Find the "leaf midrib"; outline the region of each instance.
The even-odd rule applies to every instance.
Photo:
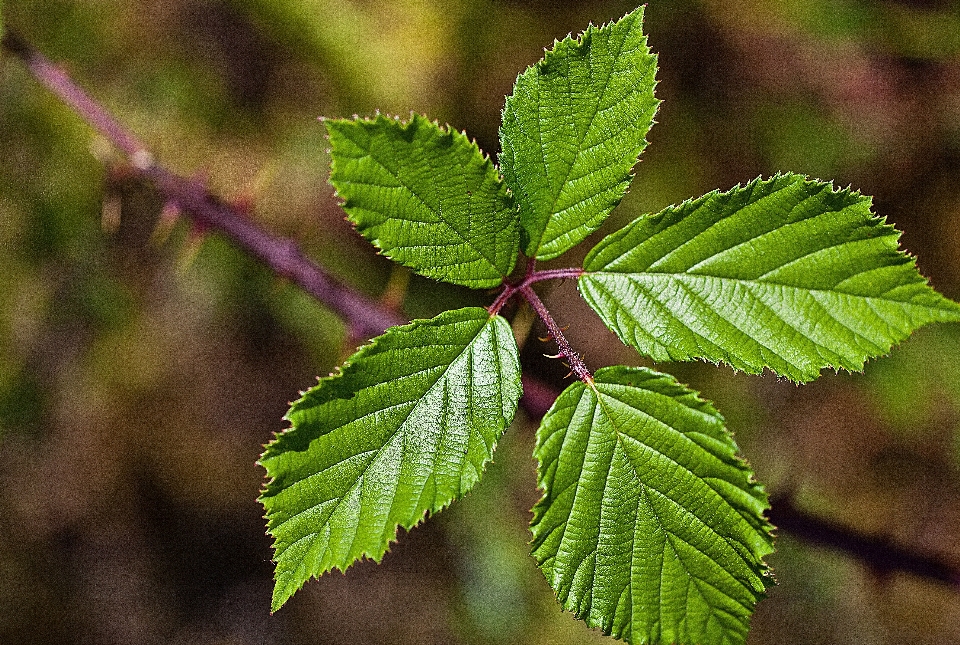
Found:
[[[704,306],[753,342],[760,348],[781,359],[800,374],[807,375],[807,368],[797,363],[795,356],[787,356],[781,351],[758,338],[726,316],[722,316],[716,308],[704,302]],[[832,364],[830,359],[822,355],[821,350],[826,350],[844,360],[847,360],[833,349],[814,340],[768,305],[760,300],[760,303],[788,328],[811,343],[817,351],[817,356],[828,364]],[[652,294],[648,294],[653,301],[657,302],[668,315],[682,324],[696,338],[702,339],[712,345],[717,345],[717,339],[704,335],[704,331],[695,328],[684,318],[680,316],[666,304]],[[854,330],[834,316],[829,310],[824,307],[831,319],[848,331],[858,340],[876,345],[873,340]],[[810,293],[818,293],[837,294],[841,292],[797,288],[773,283],[763,283],[782,288],[791,288]],[[723,280],[714,276],[694,276],[690,274],[636,274],[639,275],[652,275],[702,277],[708,279]],[[691,296],[703,301],[702,294],[691,292],[688,284],[677,280]],[[601,283],[600,288],[606,292],[608,298],[615,301],[620,300],[613,295],[607,285]],[[726,356],[725,360],[736,358],[731,352],[718,345]],[[925,306],[899,301],[888,301],[884,302],[920,307]],[[841,294],[861,298],[873,309],[870,297]],[[712,354],[698,344],[698,351],[705,356]],[[667,347],[655,339],[656,344]],[[713,329],[710,325],[706,324],[707,329]],[[629,308],[620,307],[628,312]]]
[[[691,440],[685,433],[630,403],[610,394],[597,391],[597,397],[598,404],[616,436],[617,442],[621,444],[625,442],[625,438],[642,446],[654,454],[667,460],[690,477],[703,482],[732,510],[737,510],[725,500],[722,494],[707,483],[705,478],[699,475],[686,466],[678,462],[674,458],[639,439],[620,429],[610,413],[603,399],[604,396],[627,407],[643,417],[681,437],[699,449],[707,453],[713,458],[721,461],[716,455],[706,450]],[[729,538],[719,533],[702,519],[693,513],[666,492],[647,483],[636,469],[633,461],[627,458],[633,472],[637,479],[644,487],[655,491],[699,522],[721,541],[728,542]],[[625,386],[614,383],[604,383],[604,385],[613,385],[619,389]],[[740,487],[738,482],[724,481],[735,486]],[[690,545],[699,550],[695,545]],[[747,544],[742,545],[749,548]]]
[[[621,276],[631,279],[648,276],[653,277],[662,276],[667,279],[674,279],[681,282],[686,279],[714,280],[723,282],[776,287],[808,293],[818,293],[858,298],[868,301],[880,301],[888,303],[895,303],[909,306],[955,312],[956,308],[917,304],[907,301],[884,298],[883,295],[867,295],[823,288],[806,287],[798,286],[782,282],[763,280],[755,278],[734,278],[722,276],[681,272],[612,271],[607,270],[585,271],[579,276],[583,278],[597,276],[607,276],[614,277]],[[852,278],[875,269],[875,267],[856,273],[844,279],[846,281]],[[910,284],[897,284],[893,290],[899,289]]]
[[[605,400],[609,399],[627,407],[642,416],[688,441],[693,441],[686,434],[639,408],[608,393],[602,392],[596,387],[589,388],[585,386],[579,398],[582,401],[585,394],[596,402],[596,411],[608,422],[618,444],[622,444],[626,438],[643,446],[652,453],[664,458],[689,476],[703,482],[739,517],[740,513],[715,489],[703,478],[670,456],[621,430],[616,422],[608,407],[610,403]],[[665,492],[649,484],[645,478],[636,470],[636,466],[631,459],[626,458],[635,479],[643,488],[643,495],[647,496],[650,491],[655,491],[666,500],[710,532],[718,542],[726,544],[726,550],[733,556],[749,566],[740,553],[730,542],[734,541],[749,550],[750,545],[721,534],[702,519]],[[697,546],[675,535],[669,530],[652,503],[648,499],[648,504],[656,517],[660,529],[668,542],[675,537],[701,553],[711,561],[716,562],[714,558]],[[576,578],[577,573],[588,559],[593,559],[593,568],[590,574],[593,579],[597,565],[596,559],[597,551],[597,545],[593,545],[591,549],[585,553],[570,574],[571,581]],[[610,470],[613,466],[615,451],[610,451],[607,466],[607,474],[603,481],[603,486],[600,492],[601,498],[605,497],[610,480]],[[750,585],[727,572],[729,580],[743,589],[750,595],[756,594]],[[742,601],[724,590],[711,585],[716,590],[749,612],[750,608]],[[569,485],[575,489],[570,505],[571,514],[576,507],[581,481],[577,480]],[[632,598],[635,594],[633,576],[629,576],[628,583],[620,593],[621,597],[628,587]],[[561,529],[560,545],[564,541],[569,518],[562,525],[554,528],[554,530]],[[588,445],[597,423],[593,422],[587,436]],[[709,454],[712,458],[719,459],[718,456],[693,442],[701,450]],[[685,563],[684,568],[691,579],[696,579]],[[635,550],[631,548],[630,552],[631,570]],[[603,385],[610,385],[618,388],[623,387],[616,383],[604,383]],[[559,459],[562,452],[562,445],[555,458]],[[558,498],[564,491],[552,495],[554,499]],[[683,559],[677,554],[678,559],[683,564]],[[737,482],[725,481],[736,486]],[[556,555],[552,555],[551,559],[556,559]],[[602,515],[602,508],[601,515],[597,519],[598,523]],[[583,450],[584,456],[588,450]],[[576,408],[580,405],[578,401]],[[631,608],[631,618],[633,613]]]
[[[873,304],[877,303],[924,311],[935,311],[957,315],[956,309],[948,306],[949,301],[939,300],[935,305],[919,304],[909,301],[891,299],[832,290],[800,287],[779,282],[732,278],[689,273],[621,272],[597,271],[583,273],[581,277],[596,276],[623,276],[642,284],[641,277],[664,277],[686,286],[689,291],[689,280],[732,282],[746,285],[763,287],[767,286],[789,290],[814,296],[845,297],[858,299],[875,312],[886,328],[884,334],[889,339],[896,339],[903,336],[893,328],[888,320]],[[706,307],[753,341],[801,372],[805,372],[805,368],[795,363],[794,359],[762,342],[719,312],[715,307],[705,303]],[[822,344],[809,336],[769,305],[760,301],[781,322],[813,345],[821,359],[828,360],[819,351],[824,350],[843,358],[834,348]],[[875,340],[863,335],[838,318],[818,299],[817,301],[829,315],[831,320],[848,331],[856,340],[881,348]],[[717,343],[690,327],[685,320],[669,307],[651,294],[651,298],[660,303],[672,318],[682,323],[690,332],[712,344]],[[607,293],[607,297],[615,301],[620,300],[602,280],[597,286]],[[893,341],[883,343],[888,347]],[[898,289],[908,285],[896,285]]]
[[[613,65],[606,76],[602,92],[597,98],[588,123],[579,139],[573,160],[566,170],[551,204],[545,225],[538,238],[537,247],[533,255],[536,257],[540,250],[545,246],[543,237],[549,227],[552,218],[557,214],[556,207],[572,172],[577,163],[584,148],[583,144],[595,121],[597,116],[600,112],[600,105],[609,87],[610,78],[613,72]],[[593,68],[593,44],[591,41],[589,53],[587,57],[587,66],[592,80]],[[617,48],[617,53],[613,60],[619,60],[628,36],[625,33]],[[568,97],[573,93],[571,88],[569,74],[565,74],[568,84]],[[542,129],[538,118],[538,131],[542,142]],[[540,75],[537,79],[538,93],[539,98]],[[564,58],[569,68],[569,55]],[[556,238],[547,241],[546,244],[553,242]],[[540,105],[538,100],[538,114]],[[575,111],[570,109],[571,115]],[[609,38],[606,43],[609,45]]]
[[[642,416],[688,441],[692,441],[686,434],[643,410],[612,395],[595,390],[597,402],[615,435],[617,443],[622,445],[625,439],[638,443],[651,452],[667,460],[689,476],[705,483],[730,510],[740,516],[739,512],[715,489],[706,480],[673,458],[643,441],[621,430],[608,409],[604,396],[626,406]],[[748,564],[740,554],[730,543],[733,538],[721,534],[697,515],[664,491],[650,484],[638,471],[634,462],[625,453],[626,461],[629,465],[636,482],[641,485],[643,493],[660,529],[668,542],[675,538],[686,544],[713,562],[718,562],[699,546],[691,543],[669,530],[655,507],[648,497],[649,491],[654,491],[690,518],[695,520],[719,542],[725,543],[730,552],[743,563]],[[739,580],[724,567],[720,567],[731,581],[745,589],[749,594],[754,595],[753,589],[743,581]],[[750,612],[752,609],[726,591],[711,584],[714,589],[723,594]],[[671,546],[691,579],[698,579],[692,573],[675,548]],[[734,540],[749,550],[751,545]],[[718,457],[692,442],[714,458]],[[605,383],[604,385],[623,386],[615,383]],[[630,581],[632,595],[633,576]],[[737,482],[726,482],[738,486]],[[633,558],[633,549],[631,549],[631,562]]]

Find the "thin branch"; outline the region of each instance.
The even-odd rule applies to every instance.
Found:
[[[75,84],[67,74],[14,34],[6,29],[1,46],[21,59],[33,75],[69,106],[84,120],[130,158],[134,171],[155,183],[162,194],[202,227],[218,230],[278,274],[286,277],[346,319],[357,335],[370,336],[378,334],[388,327],[407,322],[396,313],[342,284],[300,252],[294,242],[273,236],[245,218],[237,209],[221,202],[198,183],[177,175],[155,163],[145,146],[114,119],[110,113]],[[886,540],[858,532],[831,521],[813,516],[796,508],[787,497],[773,500],[770,518],[781,530],[792,533],[802,540],[841,550],[879,572],[903,571],[960,588],[960,568],[941,559],[891,544]],[[562,269],[536,272],[532,265],[520,284],[508,285],[497,300],[500,306],[519,291],[541,316],[561,350],[581,379],[590,375],[530,285],[540,280],[577,277],[583,272],[579,269]],[[542,417],[557,397],[555,389],[536,379],[524,375],[523,405],[533,420]]]
[[[838,550],[861,561],[877,574],[886,575],[897,572],[909,573],[930,580],[946,584],[960,590],[960,568],[935,555],[924,553],[895,544],[887,537],[868,535],[827,519],[821,518],[800,509],[794,503],[790,496],[785,495],[771,499],[770,521],[780,530],[785,531],[806,542]]]
[[[574,351],[565,338],[559,326],[553,318],[549,311],[529,285],[518,288],[520,292],[545,324],[551,336],[557,344],[561,354],[568,360],[571,370],[580,380],[589,385],[593,385],[593,377],[578,354]]]
[[[378,335],[391,326],[407,322],[403,317],[343,284],[303,254],[295,242],[272,235],[248,219],[237,209],[220,201],[198,182],[181,176],[155,163],[146,146],[116,120],[103,106],[93,99],[60,68],[8,29],[2,38],[2,46],[23,61],[30,72],[79,116],[129,158],[134,173],[152,182],[166,199],[173,203],[203,229],[216,230],[230,238],[236,245],[280,275],[295,283],[319,301],[344,317],[355,336],[366,337]]]
[[[21,59],[35,78],[63,101],[79,116],[98,131],[137,165],[138,160],[141,164],[149,164],[149,154],[143,145],[129,132],[124,128],[98,103],[86,94],[67,74],[63,69],[53,63],[15,33],[7,29],[3,35],[1,46]]]
[[[487,308],[491,315],[497,315],[505,304],[515,295],[519,288],[513,285],[507,284],[491,305]]]
[[[347,320],[354,335],[361,337],[377,336],[389,327],[408,322],[405,318],[342,283],[303,254],[296,243],[291,240],[273,236],[246,218],[234,208],[220,201],[195,181],[188,180],[154,164],[142,171],[143,176],[151,180],[162,193],[202,226],[220,231],[235,242],[240,247],[272,269],[276,274],[288,279]]]
[[[522,293],[523,289],[537,282],[552,279],[567,279],[580,277],[584,272],[583,268],[575,267],[539,271],[535,271],[535,260],[531,259],[528,264],[527,272],[521,281],[506,284],[501,292],[488,309],[492,315],[497,314],[508,301],[518,293]]]
[[[524,286],[545,280],[556,279],[561,279],[578,278],[584,274],[584,270],[579,267],[566,268],[537,271],[532,272],[523,282]]]

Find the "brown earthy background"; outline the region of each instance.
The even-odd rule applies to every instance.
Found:
[[[309,583],[277,615],[269,616],[272,564],[257,496],[264,472],[254,463],[296,393],[333,369],[356,346],[337,317],[224,242],[161,216],[163,201],[153,189],[132,178],[115,152],[34,80],[12,55],[0,57],[0,643],[294,644],[299,643],[534,644],[613,643],[562,612],[527,552],[529,509],[537,497],[531,453],[535,424],[520,412],[482,483],[468,497],[401,538],[380,566],[367,562]],[[636,5],[620,2],[329,0],[6,0],[5,23],[58,63],[148,143],[160,162],[185,175],[203,178],[214,193],[248,207],[249,217],[276,234],[291,237],[340,278],[373,296],[402,302],[405,316],[424,317],[461,304],[490,304],[491,295],[436,284],[395,269],[350,229],[326,182],[328,159],[319,116],[423,113],[466,131],[494,156],[500,112],[515,77],[557,38],[621,16]],[[805,173],[874,195],[875,210],[905,232],[902,241],[938,290],[960,299],[960,9],[948,1],[772,0],[649,2],[645,27],[660,61],[658,95],[664,101],[631,192],[595,239],[643,212],[783,169]],[[757,609],[750,644],[911,644],[960,642],[960,587],[892,569],[882,542],[960,567],[960,327],[925,327],[862,375],[831,374],[806,387],[700,364],[660,365],[716,402],[761,479],[781,504],[850,529],[844,541],[857,555],[812,544],[826,533],[780,530],[779,551],[770,558],[780,583]],[[641,360],[612,336],[566,282],[544,296],[591,368]],[[566,369],[544,358],[536,327],[522,352],[526,369],[560,388]],[[553,263],[571,266],[591,244]]]

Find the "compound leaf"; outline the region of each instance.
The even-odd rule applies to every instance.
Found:
[[[576,383],[566,389],[547,413],[537,434],[538,483],[546,493],[533,509],[533,554],[564,607],[594,627],[632,643],[720,645],[744,643],[752,609],[771,581],[761,558],[772,551],[771,528],[762,515],[768,504],[762,488],[753,482],[748,466],[736,456],[736,446],[713,407],[670,377],[644,368],[615,367],[599,369],[592,384]]]
[[[496,287],[513,269],[519,245],[517,210],[493,163],[464,134],[441,126],[415,114],[408,123],[381,116],[367,120],[325,120],[331,146],[332,165],[331,182],[344,201],[345,211],[361,233],[389,257],[423,275],[440,280],[476,288]]]
[[[508,322],[479,307],[444,312],[438,317],[391,329],[358,351],[339,373],[321,380],[294,403],[285,417],[292,425],[268,445],[260,461],[270,479],[261,496],[274,544],[276,565],[273,610],[277,609],[307,580],[334,568],[343,570],[363,556],[379,560],[396,537],[398,527],[410,528],[468,491],[479,478],[501,434],[513,418],[521,391],[517,347]]]
[[[960,306],[930,289],[910,256],[898,250],[899,232],[870,212],[870,197],[788,173],[723,192],[717,191],[639,219],[601,241],[586,257],[579,285],[582,294],[605,322],[624,342],[656,360],[684,360],[702,358],[756,374],[766,367],[797,382],[815,379],[823,367],[861,370],[866,359],[888,353],[893,345],[927,322],[960,320]]]
[[[650,53],[642,28],[643,10],[642,6],[615,23],[598,28],[592,25],[576,40],[568,37],[548,51],[543,59],[518,77],[513,94],[507,98],[500,134],[501,142],[500,167],[519,204],[525,255],[545,259],[554,258],[583,240],[589,233],[596,229],[623,197],[632,177],[632,168],[646,145],[645,135],[652,125],[658,102],[654,97],[656,56]]]

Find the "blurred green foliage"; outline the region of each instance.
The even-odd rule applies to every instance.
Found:
[[[356,343],[334,316],[216,236],[199,234],[181,220],[164,240],[160,196],[129,178],[116,154],[32,79],[17,59],[0,57],[0,544],[0,642],[79,643],[564,643],[605,642],[558,608],[524,545],[534,490],[531,424],[521,417],[507,434],[489,474],[470,496],[403,538],[379,567],[366,563],[309,584],[285,609],[270,618],[271,555],[256,497],[264,474],[253,464],[295,394],[335,367]],[[250,216],[276,234],[291,237],[344,280],[372,295],[405,293],[404,311],[421,318],[451,307],[490,303],[484,295],[400,275],[346,224],[329,188],[327,146],[317,117],[419,112],[467,131],[488,154],[497,153],[500,110],[516,76],[556,38],[622,16],[636,4],[609,1],[511,0],[175,0],[159,3],[112,0],[6,0],[2,21],[54,59],[144,140],[162,163],[185,175],[203,177],[216,194],[251,206]],[[652,0],[646,12],[646,30],[660,63],[658,97],[664,100],[631,193],[595,239],[641,213],[780,170],[807,172],[875,196],[875,211],[905,231],[902,241],[941,293],[960,298],[960,7],[942,0]],[[716,402],[759,476],[774,494],[793,493],[799,506],[852,526],[960,562],[960,384],[957,329],[943,325],[923,330],[861,375],[828,375],[805,387],[691,363],[666,368]],[[955,592],[908,576],[879,577],[858,562],[787,538],[771,560],[781,582],[755,616],[752,643],[938,643],[960,641],[960,599]],[[638,362],[575,296],[572,284],[561,284],[544,297],[590,366]],[[560,386],[566,369],[546,358],[535,327],[521,356],[528,369]]]

